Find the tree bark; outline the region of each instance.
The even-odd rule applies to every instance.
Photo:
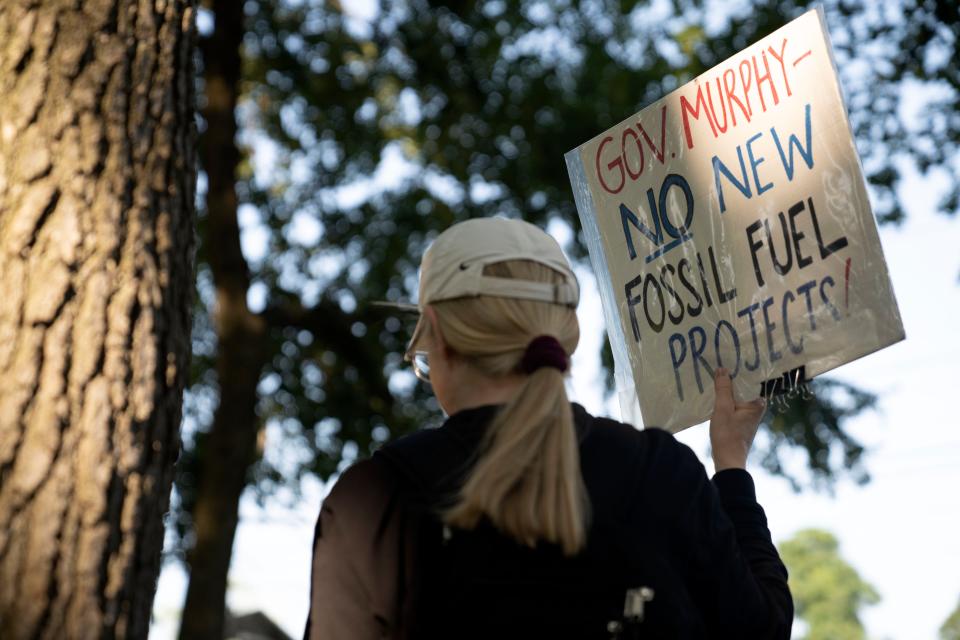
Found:
[[[193,48],[194,9],[192,0],[88,0],[78,3],[21,0],[0,3],[0,254],[0,628],[1,638],[146,638],[159,568],[166,510],[179,442],[182,394],[188,372],[193,274],[195,163]]]
[[[202,41],[206,105],[202,112],[206,125],[201,144],[201,164],[207,175],[206,224],[202,240],[216,287],[215,327],[218,338],[216,369],[220,400],[210,429],[198,451],[198,471],[196,495],[192,515],[195,543],[187,557],[190,575],[180,629],[180,640],[223,638],[227,579],[238,520],[239,501],[246,485],[248,469],[255,460],[260,423],[256,414],[257,387],[265,359],[266,327],[263,319],[248,308],[246,295],[250,285],[249,268],[241,251],[236,180],[239,152],[236,141],[237,127],[235,112],[238,99],[241,68],[240,46],[244,32],[242,3],[235,0],[213,0],[214,32]]]

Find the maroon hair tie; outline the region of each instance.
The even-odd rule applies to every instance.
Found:
[[[520,363],[520,367],[522,371],[529,374],[542,367],[551,367],[563,372],[567,371],[569,364],[569,359],[561,344],[554,336],[543,335],[533,339],[529,344]]]

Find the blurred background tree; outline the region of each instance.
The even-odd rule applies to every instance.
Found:
[[[369,300],[414,298],[419,255],[440,230],[468,217],[500,214],[573,229],[570,256],[583,262],[585,255],[562,154],[807,10],[806,3],[761,0],[732,9],[691,1],[546,0],[402,0],[362,3],[309,0],[207,0],[201,15],[201,208],[193,378],[185,407],[184,449],[174,496],[175,556],[186,559],[191,576],[180,637],[222,637],[223,605],[239,499],[248,486],[259,498],[295,494],[304,473],[326,478],[387,439],[441,419],[431,395],[404,368],[401,355],[411,327],[408,319],[369,307]],[[960,129],[957,6],[951,2],[910,1],[890,6],[829,0],[825,10],[879,221],[896,224],[904,216],[896,188],[903,171],[940,172],[952,182],[941,210],[955,214],[960,173],[956,151]],[[862,445],[844,429],[845,419],[874,405],[875,397],[839,381],[815,381],[816,397],[770,417],[759,456],[767,468],[795,485],[829,489],[840,476],[866,482]],[[798,451],[809,473],[787,473],[785,452]],[[602,360],[611,367],[609,347]]]
[[[865,636],[865,630],[860,619],[860,612],[863,606],[875,604],[881,600],[874,587],[862,579],[854,568],[840,555],[837,540],[832,533],[818,529],[807,529],[798,532],[790,539],[779,545],[779,550],[789,573],[789,584],[794,600],[797,615],[806,625],[807,633],[803,636],[804,640],[862,640]]]
[[[944,622],[939,631],[940,640],[960,640],[960,602],[959,600],[957,606]]]

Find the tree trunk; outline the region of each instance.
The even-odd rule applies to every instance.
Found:
[[[226,588],[233,543],[238,521],[239,501],[246,484],[248,470],[256,458],[259,422],[255,412],[259,379],[265,356],[266,331],[264,319],[249,309],[246,296],[250,285],[249,269],[241,250],[235,183],[239,156],[236,140],[236,114],[241,68],[239,51],[243,35],[243,6],[236,0],[213,0],[214,30],[211,36],[202,40],[206,105],[202,111],[206,126],[201,143],[201,164],[208,178],[204,247],[217,289],[214,321],[218,339],[216,367],[219,401],[211,427],[198,450],[198,476],[192,519],[195,542],[187,557],[190,574],[180,630],[180,640],[203,640],[223,638]]]
[[[163,522],[177,453],[182,394],[188,371],[190,316],[193,281],[195,150],[192,54],[194,13],[192,0],[88,0],[76,3],[21,0],[0,3],[0,303],[0,638],[146,638],[163,542]]]

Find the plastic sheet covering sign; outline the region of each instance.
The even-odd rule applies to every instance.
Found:
[[[625,420],[677,431],[708,419],[713,407],[712,374],[719,365],[730,370],[738,399],[754,399],[775,382],[801,375],[810,378],[905,338],[851,132],[821,9],[814,9],[565,155],[591,259],[598,278],[615,359],[617,384]]]

